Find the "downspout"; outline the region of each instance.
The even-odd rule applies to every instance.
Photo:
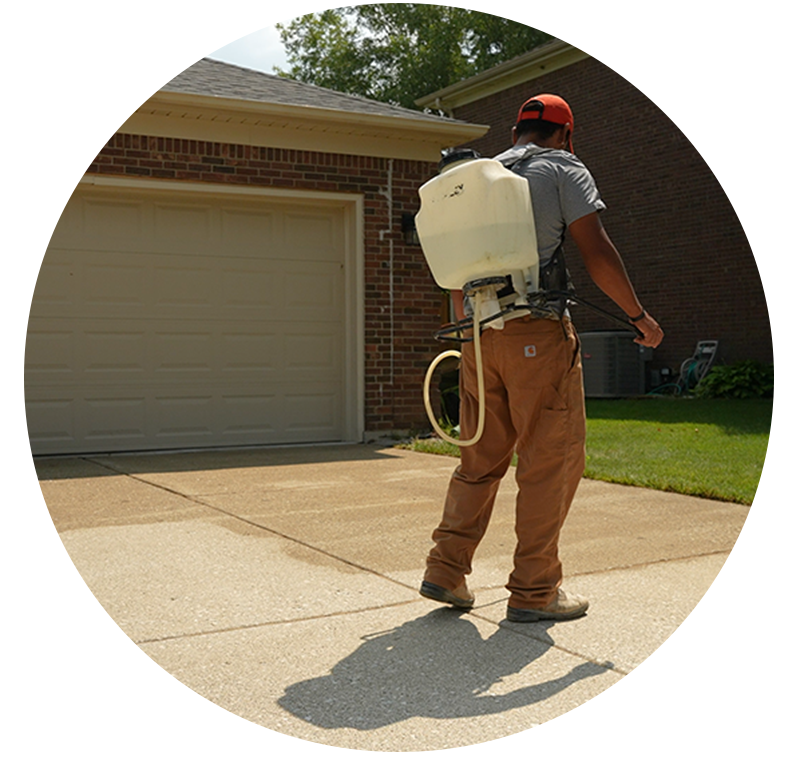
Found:
[[[390,334],[389,357],[389,368],[390,374],[389,385],[392,389],[394,385],[394,335],[395,330],[394,319],[394,253],[392,232],[393,202],[393,159],[389,158],[387,166],[387,183],[386,190],[379,193],[387,199],[387,228],[380,231],[380,239],[382,243],[387,235],[388,235],[389,266],[389,330]],[[381,399],[383,399],[383,382],[380,386]],[[394,415],[394,395],[391,402]]]

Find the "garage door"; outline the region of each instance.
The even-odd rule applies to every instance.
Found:
[[[29,431],[33,453],[64,453],[330,441],[344,438],[345,246],[345,210],[341,204],[234,195],[123,190],[88,186],[78,190],[67,206],[44,259],[33,300],[26,349],[26,400]]]

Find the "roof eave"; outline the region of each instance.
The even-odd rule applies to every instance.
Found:
[[[160,90],[144,103],[126,122],[119,131],[194,139],[225,140],[246,140],[249,144],[321,151],[419,159],[437,161],[441,148],[475,139],[486,133],[488,126],[447,119],[417,118],[400,114],[377,114],[293,104],[284,104]]]
[[[415,104],[421,107],[436,108],[445,112],[450,112],[459,107],[512,87],[535,79],[590,57],[589,55],[567,43],[560,40],[554,40],[523,55],[501,64],[455,84],[432,93],[416,100]]]

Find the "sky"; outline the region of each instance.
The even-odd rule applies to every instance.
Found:
[[[238,39],[211,53],[207,57],[217,60],[238,65],[267,73],[274,73],[274,67],[288,68],[284,49],[274,23]]]

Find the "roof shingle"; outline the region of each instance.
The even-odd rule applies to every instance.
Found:
[[[188,68],[163,87],[161,91],[297,106],[306,106],[348,112],[400,117],[433,122],[454,122],[454,120],[335,91],[317,86],[215,60],[204,58]]]

